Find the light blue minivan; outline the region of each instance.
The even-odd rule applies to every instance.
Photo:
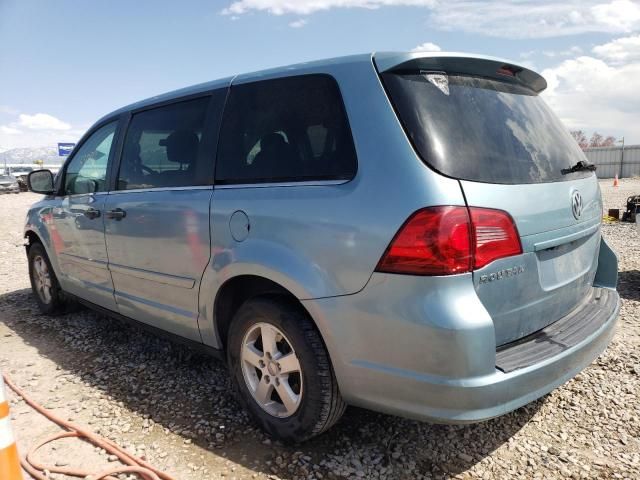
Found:
[[[268,433],[285,441],[303,441],[332,427],[348,404],[417,419],[445,423],[475,422],[502,415],[548,393],[590,364],[609,343],[619,308],[616,256],[601,236],[602,199],[595,173],[572,138],[539,96],[547,84],[536,72],[500,59],[452,53],[376,53],[301,64],[214,81],[148,99],[113,112],[97,122],[80,141],[55,179],[46,169],[30,173],[29,188],[46,196],[29,210],[25,232],[31,280],[37,302],[44,313],[60,312],[70,299],[172,336],[226,359],[241,403]]]

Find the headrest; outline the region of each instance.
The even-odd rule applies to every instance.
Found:
[[[186,164],[190,164],[195,163],[197,155],[199,143],[198,137],[193,131],[179,130],[170,134],[165,140],[159,143],[162,144],[166,147],[167,157],[168,160],[175,163]]]

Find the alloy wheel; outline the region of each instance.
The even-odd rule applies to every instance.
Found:
[[[251,326],[244,336],[240,358],[243,375],[247,387],[256,402],[270,415],[281,418],[289,417],[295,413],[300,405],[303,393],[302,369],[299,360],[291,343],[280,329],[271,324],[261,322]]]
[[[33,261],[33,272],[35,288],[39,297],[43,303],[48,304],[52,301],[52,283],[51,278],[47,264],[45,260],[42,256],[36,256]]]

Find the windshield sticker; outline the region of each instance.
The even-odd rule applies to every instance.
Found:
[[[449,97],[449,86],[448,77],[445,73],[441,72],[421,72],[429,82],[438,88],[442,92]]]

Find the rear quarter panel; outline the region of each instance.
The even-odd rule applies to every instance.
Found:
[[[350,181],[341,183],[321,182],[299,184],[216,186],[213,193],[211,212],[212,256],[202,284],[200,307],[200,326],[204,342],[213,346],[219,346],[213,315],[216,294],[221,285],[237,275],[249,274],[263,276],[283,286],[301,300],[352,294],[364,288],[386,248],[398,229],[411,213],[428,205],[451,204],[464,205],[464,200],[458,182],[435,174],[419,160],[408,141],[382,88],[370,57],[351,57],[327,64],[311,64],[293,69],[238,77],[233,84],[289,75],[323,73],[332,75],[338,82],[351,128],[358,159],[357,175]],[[231,215],[240,209],[249,217],[250,232],[246,240],[239,242],[233,239],[229,226]]]

